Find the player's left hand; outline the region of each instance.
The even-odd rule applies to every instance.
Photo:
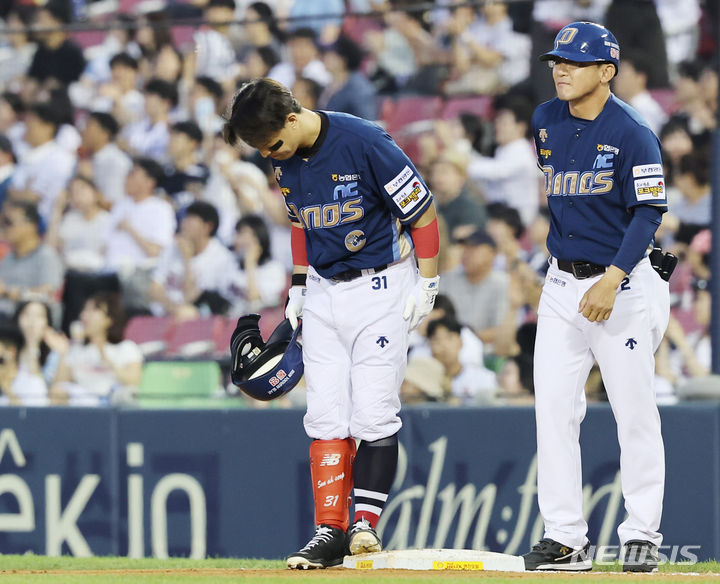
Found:
[[[617,291],[617,286],[615,286],[609,281],[602,278],[586,291],[580,302],[578,311],[590,322],[600,322],[609,319],[613,309]]]
[[[410,330],[415,329],[422,320],[432,311],[436,297],[438,293],[439,279],[439,275],[432,278],[419,277],[412,292],[406,301],[403,314],[403,318],[410,321]]]

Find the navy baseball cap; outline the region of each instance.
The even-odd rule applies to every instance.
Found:
[[[542,61],[547,61],[559,59],[580,63],[589,62],[608,62],[613,64],[617,71],[620,55],[620,49],[616,38],[608,29],[601,25],[590,22],[574,22],[567,25],[560,30],[555,38],[553,50],[538,57]]]

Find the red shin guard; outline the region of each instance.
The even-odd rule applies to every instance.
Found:
[[[351,438],[330,440],[314,440],[310,446],[310,465],[315,507],[315,523],[331,525],[347,531],[349,525],[349,511],[352,488],[353,489],[352,468],[356,452],[355,440]]]

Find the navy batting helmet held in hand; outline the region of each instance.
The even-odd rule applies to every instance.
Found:
[[[574,22],[567,25],[559,31],[555,39],[553,50],[538,57],[542,61],[547,61],[559,59],[580,63],[589,62],[608,62],[613,64],[617,71],[620,55],[619,45],[614,35],[606,28],[598,24],[590,22]]]
[[[302,347],[297,337],[301,330],[300,324],[294,332],[288,318],[278,325],[266,342],[263,341],[259,326],[260,314],[249,314],[239,318],[235,330],[232,335],[230,348],[232,369],[231,370],[231,381],[252,398],[263,401],[273,400],[289,392],[299,381],[303,374]]]

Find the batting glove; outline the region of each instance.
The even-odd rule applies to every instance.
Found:
[[[430,313],[433,308],[436,297],[438,293],[439,279],[439,275],[432,278],[420,277],[415,286],[410,296],[407,298],[403,314],[403,318],[410,321],[410,330],[415,329],[422,320]]]
[[[288,296],[288,301],[285,310],[285,317],[289,319],[291,326],[294,331],[298,325],[298,320],[302,315],[307,288],[303,286],[293,286],[289,289]]]

